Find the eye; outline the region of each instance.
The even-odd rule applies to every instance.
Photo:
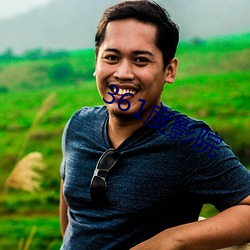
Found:
[[[134,61],[137,65],[142,66],[143,66],[147,65],[150,61],[148,58],[144,57],[138,57],[134,59]]]
[[[118,61],[119,59],[117,56],[113,55],[106,55],[104,58],[109,61]]]

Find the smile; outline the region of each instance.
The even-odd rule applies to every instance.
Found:
[[[120,88],[118,87],[119,90],[117,94],[118,95],[122,96],[123,95],[127,93],[130,93],[134,95],[138,93],[138,90],[129,88]],[[115,87],[111,86],[109,87],[112,92],[115,93],[116,90]]]

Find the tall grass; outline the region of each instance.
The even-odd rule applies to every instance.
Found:
[[[55,105],[56,101],[56,97],[55,93],[52,93],[46,98],[44,100],[33,121],[30,128],[29,129],[26,137],[19,153],[18,160],[24,154],[25,150],[30,139],[30,137],[33,131],[37,126],[44,115]]]
[[[4,65],[0,64],[0,85],[8,88],[9,92],[0,93],[0,136],[1,140],[0,149],[1,162],[0,189],[8,188],[8,193],[1,206],[0,235],[0,244],[6,248],[17,249],[18,242],[23,249],[26,243],[23,237],[30,238],[33,244],[28,243],[29,248],[38,249],[58,249],[61,241],[58,217],[59,188],[60,182],[59,169],[61,158],[61,134],[66,123],[74,111],[84,106],[94,106],[103,104],[94,82],[84,78],[85,73],[92,75],[94,67],[94,55],[93,50],[73,52],[69,57],[58,60],[19,61]],[[177,55],[180,61],[180,66],[177,79],[173,85],[166,85],[163,95],[163,101],[170,106],[198,119],[202,119],[209,123],[218,134],[233,147],[236,154],[250,164],[249,139],[250,82],[249,67],[249,45],[231,41],[223,46],[209,41],[199,45],[181,44]],[[48,71],[53,65],[67,60],[80,77],[75,81],[62,84],[49,82]],[[32,181],[38,179],[39,183],[35,182],[23,192],[19,187],[27,184],[20,184],[18,189],[13,188],[9,189],[11,181],[6,181],[20,175],[13,172],[23,172],[21,165],[25,165]],[[29,160],[34,161],[40,159],[38,165],[45,163],[47,167],[42,170],[43,182],[37,174],[41,173],[41,169],[34,173],[35,166],[31,167]],[[216,212],[213,207],[205,206],[202,211],[203,217],[209,217]],[[33,226],[37,227],[35,233],[31,234]],[[41,188],[40,192],[32,192]],[[21,179],[17,177],[16,183]]]
[[[20,238],[18,245],[18,250],[29,250],[32,242],[32,240],[37,229],[36,225],[35,227],[34,225],[31,230],[27,240],[24,246],[24,238],[22,238],[24,237]]]
[[[44,100],[33,121],[28,131],[21,148],[19,154],[17,158],[17,162],[14,168],[5,182],[4,189],[4,195],[6,195],[8,188],[22,189],[29,192],[36,191],[40,189],[42,178],[41,174],[45,169],[46,164],[45,163],[42,154],[38,152],[32,152],[27,155],[21,159],[20,158],[24,153],[30,139],[30,136],[33,130],[39,123],[42,117],[54,106],[55,102],[55,94],[51,94]]]
[[[55,94],[51,94],[44,100],[33,121],[28,131],[25,139],[18,155],[16,164],[6,180],[4,186],[3,194],[1,198],[1,205],[4,205],[4,199],[6,198],[8,189],[11,188],[20,189],[24,190],[28,192],[32,192],[41,190],[42,175],[45,170],[46,165],[43,157],[40,152],[31,152],[27,155],[21,158],[24,153],[27,146],[29,142],[31,133],[36,127],[39,123],[44,115],[55,105]],[[18,250],[29,250],[36,230],[36,226],[33,226],[29,236],[24,246],[24,240],[22,236],[20,239],[18,245]]]
[[[5,187],[4,194],[7,194],[8,187],[9,188],[21,189],[29,192],[38,191],[41,189],[42,176],[42,172],[45,171],[45,167],[46,165],[43,158],[42,154],[38,152],[31,152],[20,160],[18,162],[8,177],[5,183]]]

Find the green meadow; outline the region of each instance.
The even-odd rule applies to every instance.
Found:
[[[39,51],[32,51],[24,56],[17,57],[5,55],[0,56],[0,172],[0,249],[59,249],[61,242],[61,238],[58,211],[60,178],[59,169],[62,156],[61,151],[61,137],[64,126],[74,112],[84,106],[102,105],[103,103],[96,88],[93,76],[95,60],[93,48],[88,50],[43,54]],[[233,149],[235,153],[248,168],[250,164],[250,135],[249,131],[250,123],[250,34],[245,34],[218,38],[205,41],[195,40],[181,43],[178,50],[179,68],[177,78],[174,84],[165,86],[163,94],[163,101],[173,108],[181,111],[195,118],[206,121]],[[19,188],[8,188],[5,184],[13,169],[17,167],[19,160],[32,152],[40,152],[47,167],[41,171],[42,181],[40,190],[32,192],[25,191]],[[202,211],[202,216],[208,217],[217,212],[211,205],[205,205]],[[22,177],[16,175],[17,179]]]

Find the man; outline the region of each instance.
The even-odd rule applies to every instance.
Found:
[[[193,119],[173,110],[161,102],[161,96],[165,82],[171,84],[175,79],[178,63],[175,54],[179,36],[178,28],[171,20],[167,12],[155,2],[147,1],[127,1],[108,8],[101,19],[96,36],[96,68],[95,75],[98,89],[106,106],[90,108],[86,107],[75,113],[66,126],[63,137],[63,159],[61,167],[62,184],[61,189],[60,212],[62,231],[64,237],[62,249],[191,249],[216,249],[244,243],[250,240],[250,175],[219,136],[212,131],[204,122]],[[221,211],[218,215],[202,221],[197,221],[203,203],[212,203]]]

